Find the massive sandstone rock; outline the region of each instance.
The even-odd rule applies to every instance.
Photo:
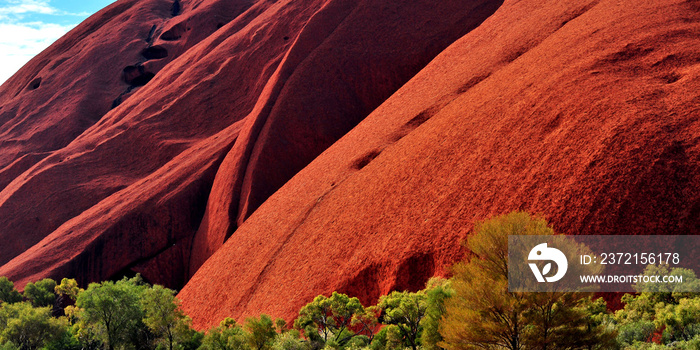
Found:
[[[227,315],[239,318],[262,313],[288,318],[315,296],[337,290],[357,296],[365,303],[374,302],[378,296],[396,289],[419,289],[429,276],[447,273],[447,267],[462,256],[460,243],[469,233],[475,221],[516,209],[544,215],[559,233],[576,234],[700,234],[700,57],[697,37],[700,33],[700,2],[681,0],[648,1],[508,0],[480,26],[458,40],[344,137],[335,143],[270,197],[194,275],[179,295],[198,328],[212,325]]]
[[[7,242],[0,251],[0,272],[22,284],[44,276],[77,278],[82,283],[141,272],[148,281],[178,288],[265,199],[314,158],[353,127],[450,44],[480,24],[500,6],[499,1],[469,0],[392,2],[336,0],[274,1],[210,0],[199,1],[121,0],[95,15],[29,63],[0,89],[0,240]]]
[[[179,295],[198,328],[210,326],[227,316],[241,318],[262,313],[289,319],[314,296],[336,290],[359,296],[365,304],[394,289],[419,289],[430,276],[443,274],[463,253],[460,244],[478,220],[513,210],[526,210],[547,217],[557,231],[569,234],[700,234],[699,110],[700,96],[700,3],[696,0],[498,0],[391,1],[379,0],[167,0],[121,0],[86,21],[24,67],[0,88],[0,241],[0,273],[22,284],[43,277],[76,277],[83,283],[141,272],[149,281],[183,288]]]

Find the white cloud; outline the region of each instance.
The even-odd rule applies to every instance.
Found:
[[[0,33],[5,34],[0,37],[0,74],[0,83],[5,81],[32,58],[49,46],[55,41],[69,31],[75,25],[63,25],[39,22],[32,22],[30,23],[0,23]]]
[[[0,19],[12,21],[22,19],[25,14],[37,14],[48,15],[57,14],[58,10],[49,5],[48,1],[32,0],[24,0],[20,1],[7,1],[7,6],[0,7]]]
[[[73,14],[62,11],[50,5],[50,0],[0,0],[0,42],[0,84],[9,78],[19,69],[30,60],[75,26],[76,24],[67,25],[52,23],[49,18],[59,19],[63,16],[84,16],[84,14]],[[36,16],[44,16],[39,21]]]
[[[26,15],[46,15],[65,16],[86,17],[91,14],[87,12],[74,13],[60,10],[50,5],[48,0],[0,0],[0,20],[13,22],[18,20],[22,20]]]

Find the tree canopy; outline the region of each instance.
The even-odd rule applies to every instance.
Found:
[[[526,349],[587,349],[596,344],[606,343],[605,338],[611,338],[612,334],[604,333],[596,334],[587,322],[590,299],[587,293],[536,293],[510,292],[508,288],[508,235],[554,235],[553,231],[544,219],[535,218],[524,212],[514,212],[477,224],[473,235],[467,240],[466,247],[469,252],[467,258],[454,266],[452,281],[454,295],[445,302],[445,316],[438,329],[444,339],[437,345],[448,350],[473,349],[477,348],[521,350]]]

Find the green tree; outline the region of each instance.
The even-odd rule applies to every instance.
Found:
[[[501,348],[513,350],[523,349],[522,335],[525,324],[522,315],[526,308],[526,302],[524,293],[512,293],[508,291],[507,239],[509,235],[552,235],[553,231],[549,228],[544,220],[532,219],[529,214],[517,212],[505,215],[476,225],[475,232],[467,241],[467,247],[471,254],[466,262],[460,262],[453,267],[452,284],[456,294],[446,302],[446,316],[438,329],[444,340],[437,345],[446,349],[455,350],[478,348]]]
[[[657,329],[664,329],[663,336],[664,343],[670,343],[676,341],[689,341],[700,335],[700,298],[681,298],[677,304],[658,304],[656,307],[656,314],[654,323]]]
[[[227,318],[222,321],[218,327],[209,330],[202,340],[201,350],[247,350],[251,349],[247,343],[245,331],[231,318]]]
[[[285,332],[276,337],[272,345],[272,350],[311,350],[310,344],[300,338],[300,334],[296,329],[291,331]]]
[[[0,345],[0,350],[19,350],[19,349],[16,345],[11,342],[9,342],[2,344],[1,342]]]
[[[375,335],[379,330],[380,326],[379,319],[382,310],[377,306],[371,306],[365,308],[361,311],[355,313],[351,321],[351,325],[356,331],[358,335],[363,335],[367,337],[367,345],[372,342]]]
[[[287,323],[284,319],[280,318],[279,318],[275,320],[275,329],[278,333],[282,334],[288,331]]]
[[[586,317],[585,318],[584,333],[582,339],[584,343],[584,349],[589,350],[616,349],[619,348],[616,338],[618,334],[613,315],[608,309],[606,301],[602,298],[594,300],[590,297],[581,300],[579,307],[585,308],[582,311]]]
[[[72,308],[75,304],[78,294],[84,290],[78,287],[77,281],[74,279],[63,278],[60,284],[56,285],[53,292],[56,294],[56,298],[54,312],[54,316],[60,316],[65,315],[69,316],[69,323],[72,324],[76,321],[75,317],[69,315],[68,308]]]
[[[423,329],[421,337],[421,341],[423,349],[428,350],[436,350],[441,348],[437,344],[443,340],[439,332],[439,325],[442,318],[446,311],[445,305],[445,301],[451,297],[455,292],[451,285],[450,280],[441,278],[431,278],[426,284],[427,306],[425,316],[421,322]]]
[[[639,321],[630,322],[618,325],[618,333],[617,340],[618,344],[624,348],[626,348],[640,342],[646,342],[651,340],[655,332],[656,327],[652,321],[639,320]]]
[[[154,286],[143,291],[141,302],[144,310],[144,316],[143,321],[146,326],[167,345],[168,350],[172,350],[176,340],[187,333],[189,326],[189,319],[179,307],[180,303],[175,296],[175,291],[155,284]]]
[[[56,285],[53,291],[60,297],[62,296],[74,301],[76,300],[78,295],[82,290],[78,285],[77,281],[74,279],[63,278],[60,284]]]
[[[391,349],[391,346],[387,347],[387,337],[388,329],[396,326],[385,326],[378,332],[376,334],[370,344],[369,349],[372,350],[387,350]]]
[[[9,304],[16,303],[22,301],[22,296],[14,287],[14,283],[6,277],[2,276],[0,279],[0,304],[4,302]]]
[[[624,295],[622,299],[625,307],[615,313],[615,320],[618,325],[619,333],[617,339],[620,345],[624,347],[648,347],[643,343],[648,343],[653,340],[678,347],[681,342],[685,346],[691,346],[700,335],[700,298],[697,293],[692,293],[688,290],[697,289],[700,282],[692,270],[681,268],[671,268],[667,265],[648,265],[643,274],[649,276],[658,276],[670,275],[682,277],[684,283],[639,283],[634,286],[639,295]]]
[[[607,315],[602,298],[594,303],[589,296],[579,293],[527,293],[527,308],[523,313],[523,320],[526,325],[523,331],[523,343],[527,349],[605,349],[614,347],[615,332],[607,328],[603,319],[596,319],[596,315]]]
[[[91,348],[81,346],[80,342],[74,335],[71,331],[71,327],[70,326],[65,329],[60,336],[52,340],[45,345],[41,350],[88,350]],[[68,322],[63,318],[64,322],[67,324]]]
[[[383,324],[396,326],[389,328],[389,339],[416,350],[420,344],[420,332],[422,331],[421,322],[425,314],[427,307],[427,297],[424,291],[414,292],[403,291],[403,292],[394,291],[388,295],[380,297],[378,307],[383,311],[379,319]]]
[[[90,328],[83,333],[92,334],[104,344],[107,349],[111,350],[130,343],[141,341],[137,335],[143,326],[142,319],[144,314],[140,301],[146,289],[139,276],[131,279],[124,279],[114,282],[91,283],[87,289],[78,295],[76,305],[79,309],[78,317],[83,328]]]
[[[275,330],[275,326],[270,316],[264,314],[257,318],[249,318],[247,319],[244,327],[246,331],[246,340],[251,349],[256,350],[265,350],[271,348],[277,333]]]
[[[201,332],[195,330],[190,327],[188,327],[183,333],[179,342],[177,348],[181,350],[196,350],[200,348],[202,344],[205,333]]]
[[[4,319],[4,327],[2,327],[0,334],[0,343],[10,342],[17,346],[22,350],[32,350],[40,348],[52,341],[60,339],[67,330],[67,322],[63,319],[58,319],[51,317],[51,308],[47,307],[34,308],[28,303],[15,303],[17,304],[4,305],[0,311],[3,315],[0,318]]]
[[[54,306],[56,299],[55,289],[56,287],[56,282],[50,278],[46,278],[35,283],[27,283],[24,290],[24,296],[31,301],[33,306],[40,307]]]
[[[346,295],[341,293],[333,292],[330,298],[322,295],[316,297],[313,301],[302,308],[299,313],[299,317],[295,320],[294,327],[300,330],[304,330],[307,337],[311,340],[320,340],[325,344],[331,340],[341,346],[347,343],[354,335],[348,329],[351,324],[354,315],[363,313],[364,309],[359,300],[355,297],[350,298]]]
[[[453,269],[452,287],[456,293],[445,302],[445,316],[438,329],[444,340],[437,344],[444,349],[455,350],[480,348],[485,349],[590,349],[601,340],[591,335],[588,330],[591,325],[586,322],[588,316],[587,293],[534,293],[510,292],[508,288],[508,235],[553,235],[554,233],[545,220],[534,218],[523,212],[514,212],[477,224],[474,233],[468,240],[466,245],[469,251],[466,261],[456,264]],[[562,250],[570,254],[586,250],[583,246],[573,245]]]

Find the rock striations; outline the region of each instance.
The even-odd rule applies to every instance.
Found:
[[[0,273],[22,284],[43,277],[76,277],[82,283],[140,273],[149,281],[183,289],[179,295],[198,329],[210,326],[227,316],[241,318],[262,313],[289,319],[314,296],[336,290],[358,296],[365,304],[394,289],[418,289],[433,275],[446,274],[451,263],[462,256],[461,243],[477,221],[502,212],[525,210],[545,216],[559,232],[570,234],[700,234],[700,3],[696,0],[505,0],[384,1],[380,0],[120,0],[87,20],[34,59],[0,87],[0,240]]]

